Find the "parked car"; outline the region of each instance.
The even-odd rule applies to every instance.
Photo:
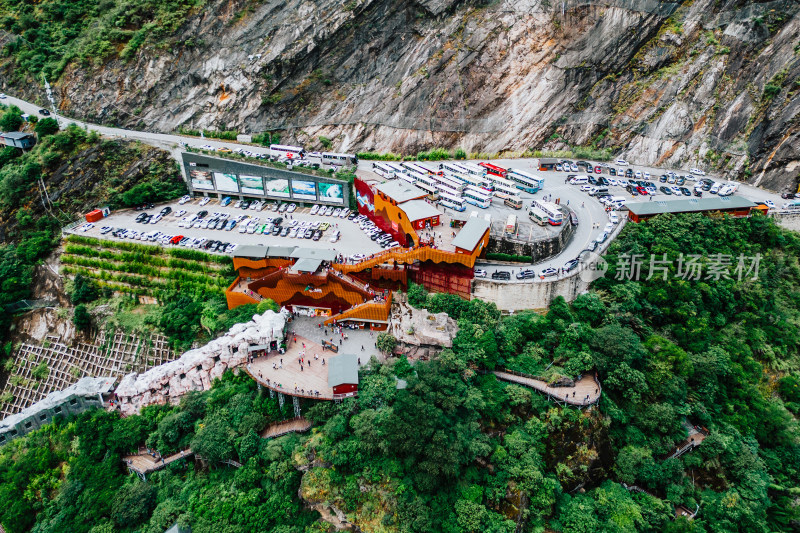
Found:
[[[474,272],[474,276],[480,278],[486,278],[487,276],[487,271],[482,269],[475,269]]]
[[[320,205],[316,204],[314,205],[313,205],[310,211],[311,216],[312,215],[316,215],[318,212],[320,208]]]
[[[516,273],[516,278],[519,279],[532,279],[536,277],[536,274],[534,270],[528,269],[522,269],[517,275]]]
[[[212,198],[208,197],[204,197],[199,203],[200,206],[204,206],[208,204]],[[231,201],[231,197],[225,197],[220,203],[220,205],[224,206],[228,205]]]
[[[179,204],[182,205],[183,205],[188,202],[192,199],[190,195],[185,195],[179,200]]]
[[[578,266],[579,262],[579,260],[577,259],[573,259],[564,264],[563,270],[566,272],[569,272]]]
[[[504,271],[496,271],[491,274],[491,279],[496,280],[510,280],[511,277],[510,272]]]
[[[629,164],[626,160],[622,159],[619,159],[615,161],[615,164],[622,166],[626,166]]]
[[[691,174],[698,176],[705,176],[706,174],[705,172],[699,169],[695,168],[691,168],[690,171]]]

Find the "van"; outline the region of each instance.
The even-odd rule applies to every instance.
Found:
[[[626,198],[622,196],[612,196],[609,201],[616,204],[623,203],[626,201]]]
[[[608,188],[606,187],[595,187],[589,194],[592,196],[597,196],[603,194],[608,194]]]
[[[588,183],[588,176],[583,175],[579,175],[570,179],[569,183],[573,185],[580,185]]]

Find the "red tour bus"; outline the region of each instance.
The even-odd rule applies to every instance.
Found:
[[[490,164],[491,163],[480,162],[478,166],[485,168],[488,174],[492,174],[506,179],[507,174],[507,170],[503,168]]]

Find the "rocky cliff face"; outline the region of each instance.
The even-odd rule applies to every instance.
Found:
[[[494,2],[489,5],[459,0],[419,0],[415,2],[303,0],[264,1],[211,0],[187,19],[170,50],[144,49],[131,61],[112,60],[99,68],[71,66],[55,86],[65,112],[104,122],[167,132],[179,127],[235,128],[246,133],[281,130],[284,140],[319,146],[318,136],[333,138],[336,150],[416,151],[434,146],[462,147],[471,152],[519,151],[528,148],[556,149],[575,144],[614,148],[636,163],[716,168],[771,188],[794,186],[800,159],[797,119],[800,85],[800,18],[797,1],[699,0],[672,3],[649,0],[527,0]]]

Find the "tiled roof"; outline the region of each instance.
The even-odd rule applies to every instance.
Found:
[[[452,241],[452,246],[466,250],[473,250],[490,227],[490,222],[482,218],[474,217],[470,217],[467,222]]]

